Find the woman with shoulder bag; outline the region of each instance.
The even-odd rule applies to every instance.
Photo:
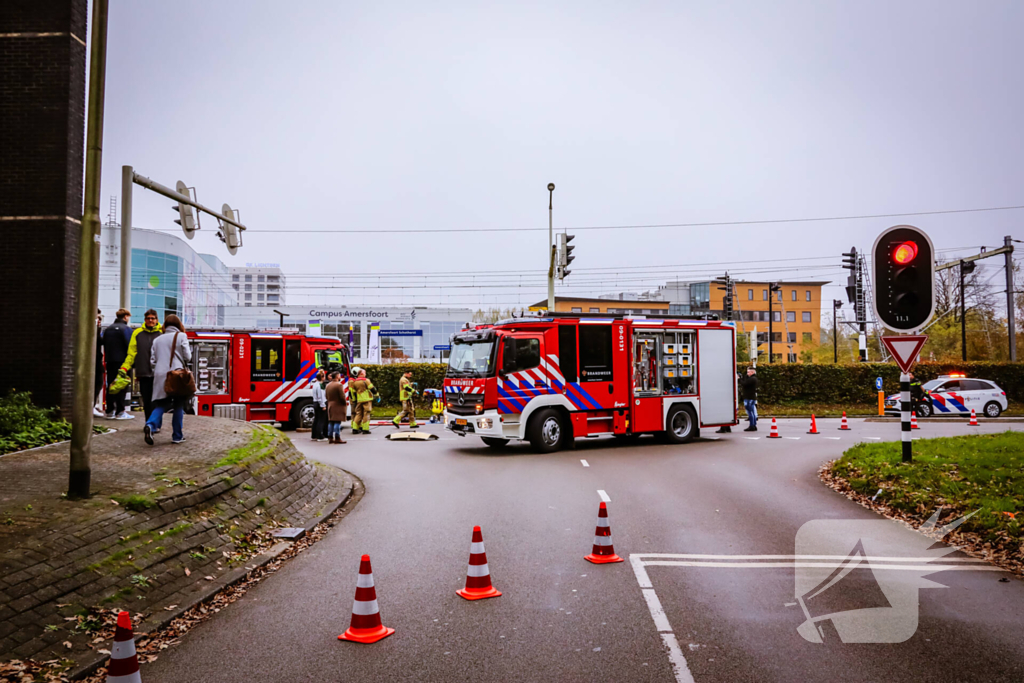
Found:
[[[179,444],[185,440],[182,432],[185,406],[196,390],[194,380],[188,368],[191,358],[191,350],[184,327],[178,316],[169,313],[166,317],[163,327],[164,333],[153,341],[150,361],[154,371],[154,377],[152,398],[153,410],[144,427],[144,437],[147,444],[153,445],[153,433],[160,430],[164,413],[172,410],[172,443]]]

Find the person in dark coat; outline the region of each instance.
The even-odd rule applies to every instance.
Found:
[[[328,431],[328,439],[329,443],[341,444],[346,443],[341,437],[341,425],[346,417],[346,397],[343,385],[341,381],[341,372],[335,371],[330,374],[330,381],[326,388]]]
[[[119,309],[116,314],[116,320],[103,331],[103,345],[108,388],[117,378],[118,371],[127,357],[132,331],[128,324],[131,314],[127,309]],[[125,395],[127,388],[116,393],[111,393],[108,389],[106,411],[106,418],[111,419],[131,419],[135,417],[125,412]]]
[[[95,417],[105,417],[103,406],[99,404],[101,393],[105,385],[105,373],[103,361],[103,331],[102,322],[103,320],[102,311],[98,309],[97,314],[97,336],[96,357],[94,387],[94,408],[93,413]]]
[[[738,380],[745,409],[748,415],[749,425],[744,431],[757,431],[756,425],[757,421],[757,411],[756,407],[758,382],[755,368],[751,367],[747,369],[746,376]]]

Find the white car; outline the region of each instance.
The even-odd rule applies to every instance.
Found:
[[[969,416],[973,407],[977,415],[993,418],[997,417],[1008,408],[1006,393],[992,381],[969,378],[959,375],[945,375],[924,383],[922,387],[926,394],[918,407],[917,414],[921,417],[952,415]],[[898,393],[887,396],[885,400],[885,412],[899,414],[900,410],[900,397]]]

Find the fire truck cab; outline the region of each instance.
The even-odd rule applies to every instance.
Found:
[[[445,428],[461,436],[476,434],[489,446],[502,446],[513,440],[528,440],[537,452],[551,452],[571,444],[575,438],[608,435],[626,438],[650,432],[671,443],[686,443],[697,437],[700,428],[738,424],[736,403],[735,329],[731,323],[679,319],[556,317],[512,319],[455,334],[445,381]]]
[[[314,413],[310,386],[320,368],[328,372],[341,371],[344,382],[348,381],[349,357],[347,348],[339,339],[331,337],[307,337],[291,329],[255,331],[188,331],[192,353],[191,369],[195,377],[197,392],[193,407],[196,414],[209,416],[218,415],[255,422],[280,423],[284,428],[311,427]]]

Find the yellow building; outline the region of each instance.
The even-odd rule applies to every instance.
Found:
[[[779,288],[772,303],[772,335],[774,362],[798,362],[801,351],[816,347],[820,344],[821,324],[821,287],[829,282],[819,281],[781,282],[775,283]],[[752,332],[756,326],[759,335],[767,335],[769,323],[769,282],[734,281],[733,317],[740,332]],[[724,299],[726,292],[717,285],[710,283],[708,308],[713,312],[720,313],[724,310]],[[763,354],[767,362],[768,345],[767,341],[758,345],[758,355]],[[691,308],[694,313],[699,312],[700,308]]]
[[[659,315],[669,315],[670,304],[666,301],[632,300],[578,297],[559,297],[555,296],[555,312],[564,313],[594,313],[640,315],[646,314]],[[529,311],[544,311],[548,310],[546,299],[529,307]]]

